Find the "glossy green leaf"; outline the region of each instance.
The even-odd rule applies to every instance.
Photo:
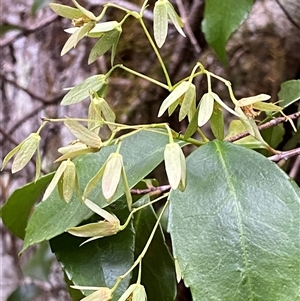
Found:
[[[279,125],[266,129],[261,132],[264,139],[272,148],[276,149],[281,142],[283,141],[283,137],[285,133],[285,129],[283,125],[284,124],[279,124]]]
[[[77,103],[89,96],[90,91],[97,91],[101,89],[106,83],[106,81],[105,76],[101,74],[102,75],[94,75],[86,79],[78,85],[74,87],[66,94],[62,100],[61,105],[68,105]]]
[[[215,51],[222,63],[226,63],[227,61],[225,48],[227,41],[233,32],[236,31],[240,24],[244,21],[251,9],[254,0],[238,0],[240,1],[232,0],[221,1],[219,0],[206,0],[205,3],[204,18],[202,24],[202,29],[205,35],[206,39],[209,44]]]
[[[211,129],[214,135],[217,139],[222,140],[224,139],[224,119],[222,109],[220,105],[216,103],[215,102],[213,112],[210,119],[210,123]]]
[[[64,123],[65,125],[74,136],[81,141],[87,145],[93,148],[100,148],[102,143],[101,138],[96,134],[75,120],[69,119],[67,119]]]
[[[145,286],[147,293],[148,301],[156,301],[160,300],[169,301],[173,301],[176,294],[176,283],[174,262],[167,245],[161,228],[159,228],[156,232],[147,252],[142,262],[142,270],[141,283]],[[136,213],[134,217],[134,226],[136,235],[135,240],[135,257],[137,258],[142,251],[157,220],[157,218],[152,206],[148,206]],[[140,199],[136,205],[140,206],[150,201],[149,196],[147,195]],[[135,270],[132,282],[134,282],[137,276],[137,270]]]
[[[113,236],[93,241],[80,247],[79,246],[84,240],[67,234],[63,234],[51,240],[51,246],[53,251],[57,257],[68,277],[75,285],[82,286],[112,287],[119,276],[123,274],[130,268],[133,263],[134,257],[134,244],[135,240],[132,225],[129,225],[126,229]],[[118,204],[123,204],[124,207],[118,205],[113,214],[118,215],[123,223],[129,213],[126,205],[123,201]],[[130,277],[126,277],[119,285],[112,299],[116,300],[126,289],[129,284]],[[85,290],[83,294],[88,295],[93,292]]]
[[[90,64],[94,62],[99,57],[106,53],[118,40],[121,33],[120,30],[115,29],[104,33],[94,46],[91,51],[88,60],[88,64]]]
[[[275,164],[259,154],[242,147],[216,140],[201,147],[192,153],[187,159],[188,180],[186,189],[183,193],[178,191],[171,191],[171,197],[169,227],[171,235],[174,254],[178,261],[185,284],[190,287],[194,300],[228,300],[232,301],[251,300],[263,301],[267,300],[286,301],[298,300],[299,294],[300,246],[299,224],[300,220],[300,191],[296,184]]]
[[[15,189],[14,191],[2,207],[0,213],[1,211],[1,217],[4,224],[14,235],[24,240],[25,230],[32,208],[39,198],[51,180],[55,173],[52,173],[45,176],[41,177],[38,181],[29,183],[24,186],[20,188]]]
[[[284,108],[285,108],[292,104],[298,100],[300,99],[300,81],[299,79],[297,80],[292,80],[282,83],[281,88],[278,94],[279,102],[280,100],[279,105]]]
[[[79,9],[56,3],[49,3],[49,7],[58,15],[68,19],[74,19],[79,18],[83,16],[83,14]]]
[[[68,204],[60,199],[57,191],[54,191],[47,200],[39,204],[34,211],[28,224],[23,250],[34,244],[54,237],[62,233],[67,229],[71,227],[76,226],[85,219],[91,216],[91,212],[75,194],[72,200]],[[162,162],[165,145],[169,142],[167,135],[148,131],[141,131],[123,140],[120,152],[122,155],[125,168],[127,175],[131,175],[128,179],[129,186],[132,187],[152,171],[158,164]],[[82,192],[91,178],[95,175],[111,153],[116,151],[116,146],[103,147],[99,152],[85,155],[74,160],[79,180],[80,191]],[[107,202],[102,193],[101,181],[89,196],[89,199],[101,207],[108,206]],[[123,193],[122,186],[116,193],[112,202],[119,198]]]
[[[167,109],[183,95],[187,92],[190,86],[190,83],[185,81],[181,83],[169,94],[169,95],[163,102],[159,110],[158,117],[161,117]]]
[[[154,17],[153,24],[154,34],[154,38],[157,45],[160,49],[162,47],[166,39],[168,31],[168,18],[166,1],[162,1],[160,0],[155,2],[154,11],[153,10]]]

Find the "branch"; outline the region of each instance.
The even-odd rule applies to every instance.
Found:
[[[273,119],[266,123],[259,126],[258,127],[259,130],[263,130],[268,128],[273,127],[281,123],[288,121],[289,120],[285,117],[280,117]],[[244,131],[246,132],[243,132],[234,136],[225,139],[225,141],[232,142],[236,141],[250,135],[248,131]],[[298,119],[296,118],[300,117],[300,111],[299,111],[295,113],[287,116],[288,117],[293,120],[294,119]]]
[[[286,151],[284,151],[278,154],[274,155],[270,157],[267,158],[271,161],[277,162],[283,159],[283,160],[287,161],[290,158],[297,155],[300,155],[300,147],[298,148]]]
[[[54,14],[47,18],[42,20],[42,22],[38,23],[31,27],[27,28],[23,28],[23,30],[17,34],[13,36],[10,36],[5,39],[5,38],[0,40],[0,47],[4,47],[9,45],[17,39],[35,32],[47,26],[59,18],[59,16],[55,14]],[[15,26],[22,27],[18,25],[17,25]]]
[[[131,189],[131,194],[139,195],[142,194],[146,194],[152,192],[157,192],[162,193],[170,190],[171,186],[169,185],[163,185],[161,186],[155,187],[153,186],[146,189]]]

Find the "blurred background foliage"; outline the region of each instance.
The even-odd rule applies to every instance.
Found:
[[[61,57],[60,52],[69,35],[62,30],[71,26],[70,21],[57,16],[47,6],[48,0],[13,0],[1,2],[0,50],[1,54],[0,70],[1,92],[1,115],[0,126],[1,158],[38,127],[42,116],[54,118],[65,116],[84,117],[87,109],[87,101],[65,107],[58,106],[65,93],[64,88],[74,86],[90,75],[107,72],[110,67],[110,55],[101,56],[94,64],[86,65],[89,51],[95,42],[91,39],[83,39],[76,49]],[[162,55],[167,65],[173,83],[188,75],[196,61],[200,61],[207,69],[231,81],[237,98],[263,93],[271,94],[273,103],[277,101],[281,83],[291,79],[300,79],[300,14],[300,2],[296,0],[257,0],[246,20],[232,36],[226,47],[228,62],[226,66],[222,65],[212,49],[208,46],[201,28],[205,5],[205,0],[174,0],[172,2],[186,24],[187,38],[178,35],[174,27],[170,26],[167,42],[161,50]],[[41,245],[18,258],[21,242],[1,226],[1,286],[2,300],[22,300],[68,300],[59,267],[51,254],[47,245]],[[123,71],[119,70],[113,73],[106,98],[115,111],[118,122],[131,124],[156,122],[158,109],[167,92]],[[125,24],[117,50],[116,63],[123,63],[127,66],[157,79],[163,80],[163,75],[155,56],[136,20],[129,18]],[[58,156],[57,148],[73,140],[69,133],[57,124],[51,124],[42,133],[42,168],[45,173],[55,169],[53,162]],[[19,173],[11,175],[8,167],[0,174],[1,202],[5,201],[14,189],[31,181],[34,177],[34,160]],[[98,0],[83,0],[79,2],[97,15],[101,10],[101,5],[108,1]],[[139,10],[143,0],[115,0],[114,2],[133,10]],[[285,149],[292,136],[292,128],[285,122],[285,133],[279,143],[279,149]],[[299,182],[299,170],[300,160],[298,155],[286,169]],[[186,124],[178,122],[176,113],[169,118],[163,117],[159,121],[167,120],[177,132],[185,129]],[[152,34],[153,6],[155,0],[151,0],[145,14],[146,24]],[[224,101],[228,100],[227,88],[213,81],[214,88]],[[200,95],[206,92],[205,78],[199,77],[194,81]],[[120,20],[123,15],[120,11],[109,9],[106,20]],[[190,300],[189,294],[179,288],[178,300]],[[296,103],[288,108],[286,114],[297,112],[299,103]],[[72,2],[68,0],[61,0],[60,3],[72,6]],[[160,180],[164,177],[156,173],[155,177]]]

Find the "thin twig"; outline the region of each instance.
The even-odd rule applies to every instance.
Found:
[[[150,187],[146,189],[131,189],[131,194],[139,195],[142,194],[146,194],[152,192],[157,192],[162,193],[170,190],[171,186],[169,185],[161,185],[163,186],[154,187]]]
[[[259,126],[258,127],[259,130],[263,130],[268,128],[273,127],[281,123],[288,121],[289,120],[285,117],[280,117],[273,119],[266,123]],[[226,139],[225,140],[229,142],[233,142],[243,138],[249,135],[250,135],[248,131],[246,131],[239,134],[233,136]],[[299,111],[295,113],[287,116],[288,117],[293,120],[294,119],[298,119],[296,118],[300,117],[300,111]]]
[[[201,47],[200,47],[196,38],[193,32],[188,19],[186,11],[183,4],[182,0],[176,0],[176,3],[180,14],[184,22],[184,28],[187,35],[197,54],[200,54],[201,52]]]
[[[275,0],[275,1],[286,16],[289,21],[299,30],[300,30],[300,27],[295,21],[284,7],[279,0]]]
[[[267,158],[271,161],[277,162],[283,159],[285,161],[294,156],[299,155],[300,155],[300,146],[299,148],[291,149],[293,150],[284,151],[278,154],[269,157]]]

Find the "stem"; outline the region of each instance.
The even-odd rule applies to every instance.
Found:
[[[156,231],[160,223],[160,221],[164,212],[169,204],[169,199],[168,199],[163,207],[163,208],[159,216],[158,217],[156,222],[154,226],[146,244],[143,250],[136,260],[135,261],[129,270],[118,278],[115,284],[111,290],[113,292],[115,291],[121,281],[132,272],[135,267],[141,262],[147,251],[152,241]]]
[[[143,20],[141,16],[139,19],[138,19],[148,39],[148,40],[152,47],[158,59],[165,76],[167,83],[168,87],[168,91],[172,89],[172,84],[167,70],[163,60],[148,30],[147,29]]]
[[[203,131],[202,132],[201,127],[200,129],[198,126],[197,131],[201,137],[204,143],[205,142],[209,142],[209,140],[205,135]]]
[[[117,65],[115,65],[122,69],[130,73],[146,80],[163,88],[167,90],[170,90],[170,87],[154,79],[143,74],[133,70],[121,64]]]

